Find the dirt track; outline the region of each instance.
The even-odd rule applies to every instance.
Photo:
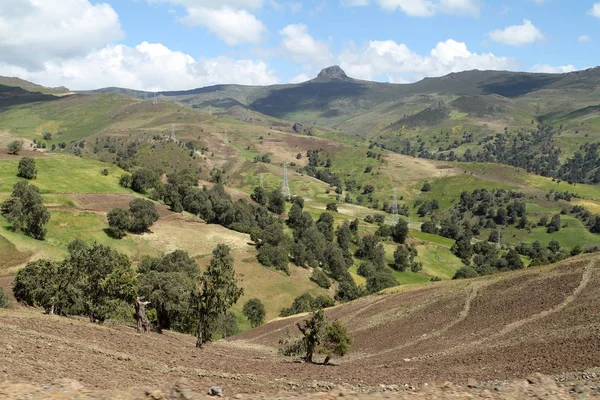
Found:
[[[586,370],[588,378],[600,379],[600,300],[597,292],[600,282],[600,263],[589,255],[566,263],[467,281],[442,282],[385,296],[374,296],[328,310],[328,317],[346,322],[354,341],[351,352],[334,367],[297,363],[276,354],[275,347],[280,336],[297,321],[298,317],[278,320],[228,340],[212,344],[201,350],[195,349],[193,337],[174,333],[137,335],[132,326],[118,324],[94,325],[84,320],[47,316],[33,310],[0,311],[0,380],[48,383],[60,378],[76,379],[88,388],[113,389],[137,386],[168,387],[180,379],[187,379],[190,386],[201,393],[210,385],[220,385],[229,393],[272,393],[282,390],[329,390],[339,387],[378,390],[387,385],[395,388],[437,383],[437,389],[445,380],[463,384],[472,379],[494,386],[500,381],[522,378],[534,372],[575,379],[581,375],[572,373]]]

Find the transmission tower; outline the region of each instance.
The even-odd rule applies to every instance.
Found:
[[[174,141],[175,139],[175,123],[172,123],[171,128],[171,137]]]
[[[264,188],[263,180],[263,176],[261,173],[260,178],[260,187],[263,188]]]
[[[212,115],[212,106],[213,105],[209,104],[209,115],[213,116]]]
[[[287,163],[283,162],[283,180],[282,193],[285,199],[288,200],[291,198],[291,191],[290,193],[288,174],[287,167]]]
[[[399,216],[399,212],[397,198],[397,190],[398,189],[394,188],[394,192],[393,203],[391,208],[392,214],[392,220],[391,224],[392,226],[397,224],[398,222]]]
[[[154,96],[152,104],[155,105],[157,105],[158,101],[156,97],[156,93],[154,93]]]

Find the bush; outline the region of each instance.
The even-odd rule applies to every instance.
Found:
[[[102,170],[101,173],[104,176],[110,175],[109,174],[108,168],[107,170],[106,168]]]
[[[10,301],[4,292],[2,288],[0,288],[0,308],[10,308],[11,304]]]
[[[376,272],[370,275],[367,279],[367,283],[366,287],[369,293],[376,293],[384,289],[395,286],[399,285],[399,284],[395,277],[390,273],[386,271],[381,271],[377,270]]]
[[[319,286],[325,289],[329,289],[331,284],[328,277],[327,276],[321,269],[315,268],[312,273],[310,277],[310,280],[314,282]]]
[[[403,220],[404,219],[399,219],[391,228],[391,235],[395,243],[404,243],[408,235],[409,229],[407,221]]]
[[[256,298],[252,298],[245,303],[243,307],[243,313],[246,317],[250,323],[253,328],[264,324],[264,320],[266,313],[264,305],[260,300]]]
[[[326,210],[329,211],[338,212],[338,210],[337,203],[333,202],[326,204]]]
[[[467,266],[463,266],[457,270],[453,278],[454,279],[463,279],[474,278],[480,275],[471,267]]]
[[[34,159],[29,157],[24,157],[19,161],[18,168],[18,172],[17,176],[27,179],[35,179],[37,175],[36,163]]]
[[[432,188],[430,183],[427,182],[422,186],[421,191],[423,192],[427,192],[431,191]]]
[[[127,173],[120,177],[119,183],[120,185],[121,186],[125,188],[131,188],[132,182],[132,175]]]
[[[8,151],[9,154],[18,155],[19,151],[21,151],[23,146],[23,141],[18,140],[14,140],[9,143],[7,147]]]

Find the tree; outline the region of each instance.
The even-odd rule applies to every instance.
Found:
[[[27,235],[39,240],[44,240],[46,232],[45,225],[50,220],[50,214],[45,206],[43,205],[42,198],[37,187],[25,181],[21,181],[14,184],[11,196],[2,204],[1,209],[4,216],[12,225],[16,231],[22,230]]]
[[[511,248],[508,252],[503,258],[505,259],[507,263],[508,269],[513,270],[523,269],[525,266],[517,251],[513,248]]]
[[[426,182],[426,184],[425,182],[421,189],[422,192],[427,192],[431,191],[432,188],[430,183]]]
[[[88,316],[92,322],[102,323],[117,308],[119,300],[132,303],[137,296],[137,280],[128,257],[108,246],[96,244],[89,246],[79,240],[76,240],[69,244],[69,257],[67,261],[73,271],[77,271],[79,278],[76,284],[79,291],[84,314]]]
[[[392,274],[385,270],[377,270],[367,278],[367,282],[366,286],[368,293],[376,293],[384,289],[395,286],[400,285],[396,279]]]
[[[451,252],[459,258],[466,264],[469,264],[470,260],[473,255],[473,247],[471,243],[471,239],[469,235],[465,232],[459,237],[451,248]]]
[[[552,251],[553,253],[557,253],[561,248],[561,247],[560,243],[556,240],[553,239],[553,240],[549,242],[548,247],[548,249]]]
[[[18,168],[18,172],[17,176],[27,179],[35,179],[37,175],[36,163],[34,159],[29,157],[24,157],[19,161]]]
[[[129,229],[131,221],[129,211],[119,208],[113,208],[108,212],[107,216],[109,227],[108,232],[111,236],[115,238],[120,239],[125,236],[127,230]]]
[[[316,223],[317,228],[324,236],[327,241],[332,242],[334,238],[334,221],[333,216],[329,213],[325,212],[320,214],[319,218]]]
[[[131,219],[129,230],[135,233],[143,233],[159,219],[159,215],[153,202],[152,201],[139,198],[135,198],[129,203]]]
[[[253,193],[251,194],[251,198],[256,202],[264,206],[267,204],[267,194],[263,187],[259,186],[255,187]]]
[[[171,329],[192,334],[194,325],[193,317],[189,311],[190,296],[195,289],[200,272],[198,266],[186,251],[178,250],[161,257],[152,258],[148,257],[143,259],[139,267],[139,295],[150,301],[150,306],[156,313],[155,325],[158,330]]]
[[[310,277],[310,280],[314,282],[320,287],[321,287],[328,290],[331,285],[331,284],[328,277],[327,276],[321,269],[315,268],[312,273]]]
[[[119,182],[120,186],[127,188],[131,188],[133,179],[131,174],[125,173],[120,178]]]
[[[560,214],[555,214],[552,218],[550,222],[547,226],[547,233],[551,233],[558,232],[561,228],[561,219]]]
[[[21,151],[23,146],[23,141],[18,140],[14,140],[9,143],[7,147],[8,151],[9,154],[18,155],[19,151]]]
[[[138,169],[132,174],[131,181],[131,188],[135,191],[139,193],[146,193],[147,190],[154,187],[159,180],[159,176],[157,172],[149,168],[142,167]],[[123,177],[120,179],[124,179]]]
[[[268,205],[268,209],[275,214],[283,214],[285,211],[285,198],[282,193],[280,189],[275,189],[270,193],[269,198]]]
[[[325,359],[324,364],[328,364],[333,355],[344,356],[348,351],[352,341],[348,334],[346,327],[337,321],[331,325],[327,320],[322,309],[318,309],[313,312],[310,318],[297,323],[296,325],[303,336],[290,341],[284,338],[280,339],[280,352],[285,355],[296,355],[305,354],[304,361],[313,363],[314,353],[325,354]]]
[[[230,253],[230,249],[227,245],[219,244],[212,252],[213,256],[206,270],[199,280],[198,285],[192,296],[192,309],[195,311],[197,319],[197,336],[196,347],[202,347],[202,345],[211,339],[210,322],[215,320],[218,316],[227,312],[237,301],[243,293],[243,289],[238,287],[238,282],[235,276],[235,271],[233,267],[233,258]]]
[[[260,325],[264,324],[264,320],[266,313],[264,305],[260,300],[256,298],[252,298],[245,303],[243,307],[243,313],[251,324],[252,328],[255,328]]]
[[[338,212],[337,202],[331,202],[326,205],[326,210],[329,211]]]
[[[391,235],[395,243],[404,243],[408,235],[409,228],[407,221],[403,220],[404,219],[399,219],[391,228]]]
[[[408,269],[419,269],[413,264],[419,264],[414,261],[414,258],[418,255],[418,251],[414,245],[400,245],[394,252],[394,261],[393,268],[397,270],[402,272]]]

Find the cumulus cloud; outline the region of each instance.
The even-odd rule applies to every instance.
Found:
[[[204,58],[195,59],[190,55],[170,49],[162,44],[144,42],[135,47],[120,45],[108,45],[99,50],[91,52],[85,56],[46,62],[42,70],[31,71],[19,66],[0,63],[0,75],[17,76],[49,86],[65,86],[75,90],[91,89],[109,86],[117,86],[135,89],[156,91],[161,90],[180,90],[216,84],[232,83],[254,85],[264,85],[278,83],[277,74],[268,68],[266,62],[244,59],[238,60],[222,56],[210,59]]]
[[[537,64],[531,68],[530,67],[530,72],[545,73],[564,73],[571,72],[577,70],[576,66],[571,65],[557,66],[553,66],[546,64]]]
[[[369,0],[340,0],[340,4],[345,7],[355,7],[366,6],[370,4]]]
[[[0,62],[23,66],[30,69],[43,69],[44,62],[57,60],[86,54],[90,49],[101,47],[110,42],[120,39],[123,35],[121,29],[117,13],[106,3],[93,4],[86,0],[1,0],[0,5]]]
[[[600,18],[600,2],[596,2],[598,3],[594,3],[592,7],[588,12],[588,14],[595,17]]]
[[[195,26],[202,25],[216,35],[228,45],[232,46],[247,43],[255,43],[260,42],[266,29],[265,25],[252,14],[244,10],[236,10],[228,7],[224,7],[217,9],[212,9],[199,7],[197,8],[189,8],[187,17],[182,18],[182,22],[190,26]]]
[[[263,22],[258,19],[251,11],[260,9],[265,4],[265,0],[147,0],[151,3],[170,3],[183,6],[187,13],[180,21],[189,26],[202,26],[222,40],[229,46],[261,42],[267,29]]]
[[[453,72],[476,69],[485,70],[499,70],[516,68],[519,64],[512,58],[495,56],[491,53],[480,54],[469,51],[465,43],[449,39],[443,42],[439,42],[427,55],[418,54],[405,45],[391,40],[381,41],[370,41],[365,48],[359,51],[345,50],[339,56],[339,64],[345,69],[349,76],[369,80],[376,79],[381,76],[386,76],[389,81],[398,82],[416,81],[428,76],[440,76]]]
[[[532,43],[539,40],[543,40],[544,36],[540,29],[533,24],[530,20],[524,19],[522,24],[509,26],[503,29],[494,30],[489,33],[490,38],[496,42],[512,46],[520,46]]]
[[[329,46],[326,42],[320,41],[315,39],[308,32],[307,26],[302,24],[293,24],[287,26],[279,32],[282,38],[281,45],[283,52],[291,57],[294,61],[302,63],[308,63],[320,65],[326,65],[332,62],[332,57]]]
[[[377,0],[379,4],[384,10],[393,11],[398,9],[410,16],[414,16],[425,17],[434,15],[436,10],[436,4],[430,0]]]

